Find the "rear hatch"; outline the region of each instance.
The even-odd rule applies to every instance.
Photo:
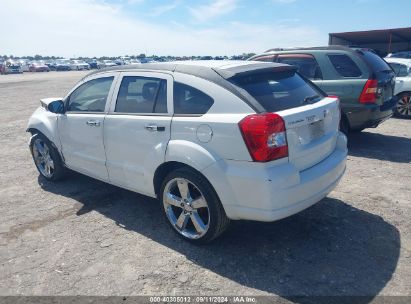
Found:
[[[301,171],[313,166],[329,156],[335,149],[338,134],[340,114],[338,98],[323,98],[314,104],[307,105],[302,107],[277,112],[285,121],[289,154],[289,160]]]
[[[323,92],[310,82],[304,79],[292,67],[283,65],[270,71],[264,70],[237,74],[229,79],[244,95],[250,96],[260,104],[265,112],[275,113],[281,116],[285,125],[288,148],[288,159],[297,169],[301,171],[311,167],[328,157],[335,149],[339,128],[340,111],[339,106],[339,99],[327,97]]]
[[[385,103],[390,101],[394,95],[395,79],[395,73],[388,64],[380,57],[372,51],[365,49],[356,50],[357,54],[365,61],[369,68],[371,73],[370,79],[374,79],[378,82],[376,93],[376,104],[381,105]]]

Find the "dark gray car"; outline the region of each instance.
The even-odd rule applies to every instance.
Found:
[[[284,50],[273,49],[259,55],[253,56],[250,60],[284,63],[297,66],[299,73],[310,80],[329,95],[335,95],[340,98],[342,111],[341,130],[345,132],[362,130],[369,127],[375,127],[393,115],[392,109],[395,105],[397,100],[394,96],[395,74],[387,63],[370,49],[355,49],[339,46],[328,47],[308,48]]]

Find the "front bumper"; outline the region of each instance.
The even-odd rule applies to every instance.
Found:
[[[219,196],[227,215],[231,219],[239,220],[274,221],[290,216],[307,208],[319,201],[335,188],[345,171],[347,151],[347,139],[341,132],[338,137],[335,150],[324,160],[312,167],[300,172],[286,159],[281,164],[273,165],[249,162],[227,161],[220,161],[203,170],[203,174],[209,179]]]

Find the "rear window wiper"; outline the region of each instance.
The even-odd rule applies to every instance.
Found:
[[[315,95],[311,96],[305,97],[303,101],[305,102],[303,103],[306,103],[311,102],[320,97],[319,95]]]

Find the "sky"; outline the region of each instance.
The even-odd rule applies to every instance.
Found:
[[[232,55],[252,52],[259,53],[274,47],[311,46],[328,45],[328,32],[339,32],[404,27],[411,26],[408,15],[411,10],[411,1],[407,0],[388,1],[384,0],[253,0],[83,0],[0,0],[0,54],[17,56],[34,55],[73,57],[84,56],[113,56],[147,54],[182,56],[197,55]],[[400,12],[406,12],[402,18]]]

